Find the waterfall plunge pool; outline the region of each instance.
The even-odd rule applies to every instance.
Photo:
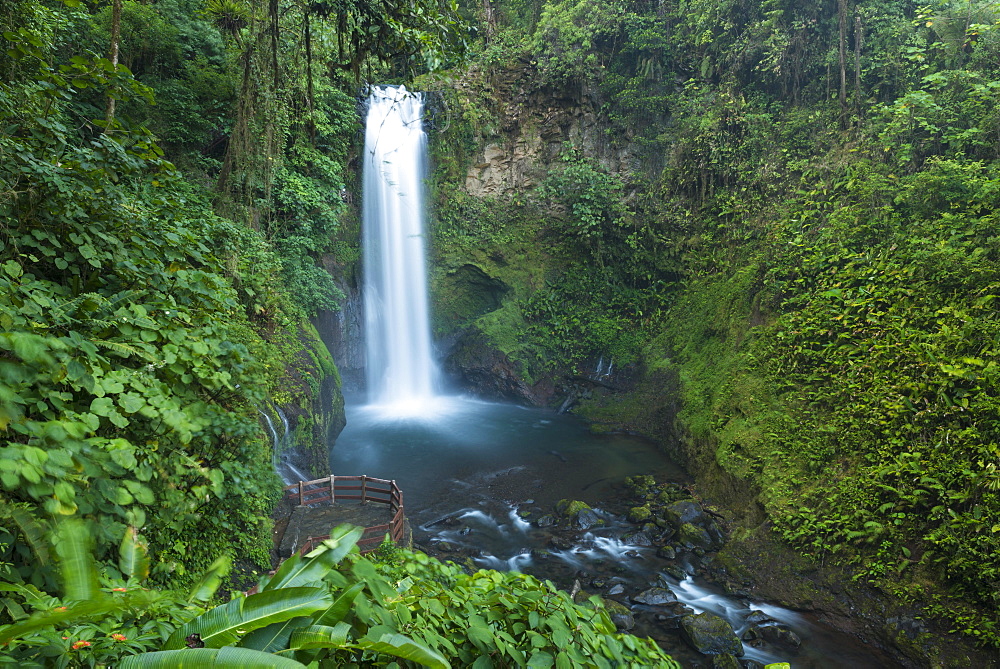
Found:
[[[559,499],[581,500],[598,509],[623,496],[625,477],[642,474],[654,476],[658,481],[689,482],[685,473],[648,440],[623,434],[592,434],[584,422],[568,415],[457,396],[438,396],[429,404],[401,417],[377,405],[364,405],[349,397],[347,425],[330,453],[332,474],[364,474],[396,480],[404,492],[405,506],[417,546],[444,559],[462,560],[468,554],[480,567],[522,571],[547,579],[568,591],[578,579],[588,591],[606,596],[607,592],[590,584],[595,579],[622,585],[629,596],[657,583],[671,590],[679,601],[698,612],[709,611],[727,619],[739,635],[747,628],[746,618],[755,610],[789,626],[804,642],[792,655],[746,647],[745,659],[760,663],[789,661],[795,669],[840,667],[867,668],[898,666],[851,636],[831,630],[810,616],[760,602],[749,602],[725,594],[692,574],[667,574],[668,565],[652,547],[632,544],[622,538],[635,529],[608,513],[606,526],[578,532],[570,543],[555,541],[552,532],[531,522],[550,512]],[[711,666],[711,660],[690,650],[671,626],[658,624],[652,608],[635,604],[636,634],[653,637],[686,667]],[[443,555],[434,547],[447,545],[456,553]]]

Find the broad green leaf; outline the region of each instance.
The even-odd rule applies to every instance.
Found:
[[[226,554],[216,559],[202,575],[189,593],[187,599],[190,602],[198,601],[205,602],[212,598],[220,585],[222,579],[229,571],[231,564],[231,559]]]
[[[433,669],[450,669],[450,664],[443,656],[427,647],[403,635],[394,633],[385,633],[374,639],[367,636],[357,640],[353,645],[359,648],[391,655],[422,664]]]
[[[262,588],[262,592],[287,587],[299,586],[321,580],[354,546],[363,533],[363,529],[342,525],[335,529],[328,540],[324,541],[318,548],[302,559],[291,558],[285,561],[271,579]]]
[[[256,650],[236,647],[225,647],[220,649],[201,648],[161,651],[140,654],[124,658],[117,666],[121,669],[199,669],[203,668],[214,669],[306,669],[304,665],[292,659]]]
[[[65,601],[94,601],[102,594],[99,588],[97,569],[93,557],[91,536],[82,522],[75,519],[62,521],[57,530],[57,542],[55,547],[59,562]]]
[[[143,581],[149,574],[149,561],[145,542],[141,541],[136,528],[132,526],[126,528],[123,539],[119,547],[119,567],[122,573],[128,577]]]
[[[340,622],[334,626],[314,625],[295,631],[291,636],[289,643],[289,648],[295,650],[301,650],[323,648],[344,648],[348,643],[351,627],[348,623]]]
[[[329,606],[330,598],[326,588],[304,587],[294,587],[258,593],[244,597],[238,597],[223,605],[214,608],[190,621],[174,632],[164,645],[164,650],[183,648],[186,638],[192,634],[198,634],[207,648],[218,648],[236,643],[242,635],[259,628],[296,617],[310,615]]]
[[[272,653],[288,649],[292,634],[309,626],[312,622],[310,618],[302,616],[290,619],[286,621],[272,624],[249,633],[239,642],[238,646]]]
[[[345,618],[357,596],[364,590],[365,583],[355,583],[342,593],[327,610],[315,617],[315,623],[318,625],[333,625],[340,622]]]

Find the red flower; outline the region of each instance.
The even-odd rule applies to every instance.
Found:
[[[116,588],[111,589],[116,592],[126,592],[127,590],[127,588],[123,587],[120,587]]]
[[[127,639],[128,638],[124,635],[119,633],[115,633],[110,635],[113,640],[118,641],[126,641]]]
[[[77,650],[82,648],[91,646],[91,642],[83,640],[79,640],[72,645],[72,649]]]

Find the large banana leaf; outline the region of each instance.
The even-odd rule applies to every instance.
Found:
[[[142,581],[149,575],[149,561],[145,543],[139,539],[137,528],[131,526],[126,528],[125,534],[119,548],[119,568],[126,577]]]
[[[161,651],[141,654],[124,658],[117,666],[121,669],[300,669],[305,669],[305,665],[291,659],[256,650],[234,647],[225,647],[217,649],[202,648]]]
[[[433,669],[450,669],[450,664],[443,656],[424,645],[398,633],[384,633],[376,637],[370,633],[364,637],[355,641],[354,646],[361,649],[379,652],[415,662]]]
[[[288,587],[301,586],[320,580],[354,548],[363,533],[363,529],[344,524],[337,527],[331,532],[331,536],[305,558],[295,555],[284,562],[271,579],[261,586],[261,591],[265,591]]]
[[[339,623],[335,626],[314,625],[294,632],[291,636],[289,648],[293,650],[300,650],[322,648],[341,648],[348,645],[351,626],[346,623]]]
[[[334,625],[342,621],[346,616],[356,598],[365,587],[365,583],[356,583],[341,594],[326,611],[321,614],[313,617],[316,625]]]
[[[63,599],[69,601],[92,601],[102,596],[99,585],[96,565],[94,561],[90,535],[83,523],[76,519],[63,521],[59,526],[57,533],[56,553],[58,557],[63,584]]]
[[[212,598],[219,586],[223,577],[228,573],[231,565],[231,560],[227,555],[222,555],[214,561],[202,575],[190,592],[187,599],[190,602],[196,601],[205,602]]]
[[[326,588],[308,587],[295,587],[269,591],[235,599],[223,605],[216,607],[193,619],[174,632],[164,645],[163,650],[182,649],[191,635],[196,634],[206,648],[219,648],[236,643],[245,633],[299,616],[307,616],[330,607],[331,599]]]
[[[291,635],[298,630],[306,628],[312,624],[310,617],[300,616],[286,621],[274,623],[265,627],[254,630],[241,639],[238,646],[268,652],[275,652],[287,649]]]

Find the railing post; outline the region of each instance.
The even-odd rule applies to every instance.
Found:
[[[366,482],[367,476],[365,475],[361,475],[362,482],[361,480],[362,485],[361,496],[361,503],[364,504],[367,502],[366,493]]]
[[[304,483],[301,479],[298,485],[298,490],[299,504],[300,506],[304,504]]]
[[[331,505],[335,504],[335,477],[332,473],[329,478],[330,488],[331,501]]]

